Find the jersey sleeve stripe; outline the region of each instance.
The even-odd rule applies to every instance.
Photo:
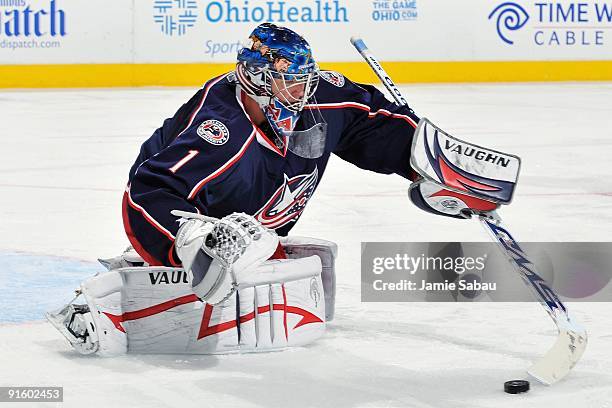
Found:
[[[355,102],[342,102],[338,103],[332,103],[310,104],[304,105],[304,109],[311,109],[315,108],[324,109],[336,109],[351,108],[355,108],[368,111],[368,112],[372,109],[367,105]]]
[[[172,265],[172,266],[179,267],[181,266],[181,263],[177,262],[175,258],[174,257],[174,252],[175,246],[176,245],[172,244],[169,249],[168,254],[168,259]]]
[[[416,129],[417,125],[417,124],[413,119],[406,115],[399,114],[393,113],[389,111],[383,109],[379,109],[379,110],[375,112],[371,112],[368,114],[370,118],[372,118],[379,114],[393,118],[403,119],[404,120],[408,123],[414,128]]]
[[[354,108],[369,112],[368,113],[368,118],[373,118],[380,114],[388,117],[400,119],[404,120],[414,128],[416,129],[417,123],[413,119],[406,115],[392,113],[389,111],[384,109],[380,109],[374,112],[371,109],[368,105],[363,104],[355,102],[342,102],[338,103],[333,103],[311,104],[306,105],[303,109],[312,109],[316,108],[323,109],[335,109]]]
[[[239,161],[253,140],[254,140],[256,131],[254,129],[248,138],[239,151],[229,160],[219,168],[208,176],[199,182],[197,184],[191,191],[187,198],[191,201],[198,193],[207,183],[223,174],[226,171]]]
[[[148,222],[156,229],[165,236],[172,241],[176,240],[175,239],[174,235],[153,218],[144,208],[134,202],[131,196],[129,186],[126,191],[128,203],[134,210],[139,211]]]
[[[230,73],[224,74],[209,81],[207,85],[205,85],[205,90],[203,94],[200,102],[197,108],[193,111],[187,124],[183,130],[176,136],[174,140],[175,140],[183,134],[192,125],[194,120],[198,113],[201,109],[212,86],[213,86],[220,81],[226,77]],[[151,157],[146,160],[139,164],[136,173],[139,172],[138,171]],[[155,157],[157,155],[151,156]]]
[[[127,188],[123,195],[122,206],[122,215],[124,228],[129,241],[133,247],[137,252],[149,265],[154,266],[160,266],[164,264],[158,260],[149,253],[140,243],[136,237],[132,229],[129,218],[128,211],[128,192]]]
[[[216,84],[226,77],[229,74],[225,74],[213,79],[207,84],[204,92],[200,102],[197,107],[193,112],[186,126],[176,137],[177,138],[179,137],[192,125],[195,118],[203,106],[206,99],[211,88]]]

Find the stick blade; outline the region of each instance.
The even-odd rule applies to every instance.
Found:
[[[540,382],[546,385],[551,385],[564,378],[581,358],[587,346],[587,331],[581,330],[561,329],[558,337],[553,347],[539,360],[528,369],[528,373]]]

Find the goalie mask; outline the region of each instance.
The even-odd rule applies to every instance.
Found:
[[[318,108],[306,107],[307,102],[312,101],[317,88],[319,77],[319,69],[312,56],[311,49],[305,39],[291,30],[268,23],[260,24],[250,35],[251,45],[238,52],[238,61],[236,69],[236,77],[243,90],[258,103],[266,118],[276,145],[282,151],[288,150],[301,157],[310,158],[319,158],[324,152],[327,127]]]

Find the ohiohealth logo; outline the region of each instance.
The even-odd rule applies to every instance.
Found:
[[[197,18],[197,0],[154,0],[154,21],[159,24],[162,32],[167,35],[171,36],[176,34],[180,36],[185,34],[187,29],[193,27]]]
[[[154,21],[159,24],[162,32],[167,35],[184,35],[188,29],[194,26],[200,13],[204,23],[259,23],[264,22],[285,24],[290,23],[349,23],[349,10],[341,0],[302,0],[297,6],[295,1],[268,1],[256,7],[247,0],[202,1],[198,0],[154,0]],[[416,0],[410,1],[392,1],[393,7],[408,8],[400,14],[404,20],[414,13],[412,8]],[[197,9],[201,3],[201,10]]]
[[[496,18],[496,26],[499,37],[505,42],[512,45],[514,43],[508,36],[510,32],[518,30],[525,26],[529,19],[529,15],[523,7],[518,4],[511,2],[505,2],[495,8],[489,15],[489,20]]]
[[[240,2],[233,0],[224,0],[223,2],[217,1],[209,1],[204,11],[203,15],[208,22],[215,23],[252,22],[256,23],[263,22],[287,24],[285,23],[344,23],[349,22],[348,9],[338,0],[328,0],[302,1],[297,6],[295,1],[290,2],[284,1],[266,1],[264,6],[254,6],[247,0]]]

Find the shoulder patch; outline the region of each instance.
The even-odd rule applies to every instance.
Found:
[[[343,87],[345,84],[345,79],[343,75],[337,72],[333,71],[320,71],[320,76],[326,81],[337,87]]]
[[[235,72],[230,72],[226,77],[227,82],[232,83],[237,83],[238,81]]]
[[[217,120],[211,119],[205,121],[201,123],[197,129],[197,133],[201,138],[210,143],[214,145],[223,145],[228,141],[229,137],[229,131],[227,127],[221,122]]]

